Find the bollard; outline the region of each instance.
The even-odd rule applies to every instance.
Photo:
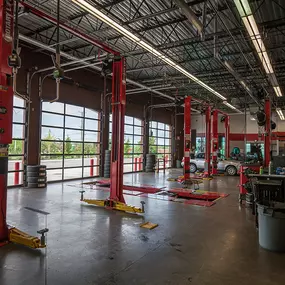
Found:
[[[166,166],[166,157],[164,157],[163,160],[163,170],[165,174]]]
[[[140,156],[138,160],[139,162],[139,171],[143,170],[142,169],[142,159]]]
[[[95,166],[96,164],[95,169],[95,176],[98,176],[99,175],[98,170],[99,172],[99,168],[98,165],[99,165],[98,161],[98,157],[96,155],[95,160]]]
[[[14,185],[18,185],[19,183],[19,176],[20,172],[19,174],[20,166],[20,162],[15,162],[14,169],[16,172],[14,174]]]
[[[165,156],[166,162],[166,166],[167,168],[168,160],[168,155]]]
[[[135,158],[135,166],[134,171],[137,172],[137,168],[138,158]]]
[[[90,159],[90,176],[94,176],[94,159]]]

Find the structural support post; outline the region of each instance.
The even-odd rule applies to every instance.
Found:
[[[185,180],[190,179],[190,162],[191,142],[191,97],[189,96],[185,98],[184,109],[184,178]]]
[[[110,196],[110,200],[118,201],[124,203],[125,201],[123,195],[123,170],[124,148],[124,122],[126,99],[126,90],[125,67],[125,59],[122,57],[117,57],[116,55],[113,64],[113,71],[112,94],[112,138],[111,161],[111,177]]]
[[[13,27],[14,1],[10,0],[0,0],[0,51],[1,49],[0,58],[0,244],[8,240],[8,230],[6,221],[7,201],[7,187],[8,165],[8,146],[12,141],[12,127],[13,105],[13,94],[12,69],[8,65],[8,58],[12,53]]]
[[[143,145],[143,171],[145,171],[146,167],[146,156],[149,152],[149,114],[148,107],[146,104],[144,107],[144,128]]]
[[[267,168],[271,159],[270,155],[271,145],[271,101],[268,99],[266,99],[265,102],[265,109],[266,119],[265,128],[264,147],[264,155],[265,153],[264,166]]]
[[[219,172],[217,170],[218,160],[218,111],[216,110],[214,110],[212,114],[212,165],[211,174],[215,175]]]
[[[230,142],[229,138],[230,132],[230,119],[228,114],[225,119],[225,157],[228,158],[230,157]]]
[[[206,109],[206,136],[205,134],[206,140],[206,147],[205,160],[204,175],[205,177],[209,177],[211,172],[210,158],[211,150],[211,108],[209,105]]]

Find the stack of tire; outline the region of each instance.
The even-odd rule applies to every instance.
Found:
[[[46,166],[44,165],[28,165],[26,169],[26,187],[29,188],[46,188],[47,183],[47,179]]]
[[[111,157],[111,152],[110,150],[106,150],[105,152],[104,167],[104,178],[110,178],[110,173]]]
[[[146,164],[145,171],[148,172],[155,172],[156,156],[153,154],[146,154]]]

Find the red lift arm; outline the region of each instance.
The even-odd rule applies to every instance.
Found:
[[[190,162],[191,142],[191,97],[189,96],[185,98],[184,109],[184,178],[185,180],[190,179]]]
[[[8,230],[6,222],[7,196],[7,185],[8,163],[8,146],[12,141],[12,125],[13,103],[12,73],[12,68],[8,66],[8,58],[12,52],[13,31],[14,5],[14,0],[0,0],[0,12],[1,16],[0,21],[0,47],[1,51],[0,56],[0,125],[0,242],[8,240]]]

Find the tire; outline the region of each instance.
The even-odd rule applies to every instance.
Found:
[[[38,183],[36,184],[40,183],[38,184],[46,183],[46,179],[47,181],[46,177],[27,177],[27,182],[30,183]]]
[[[29,188],[46,188],[47,184],[45,183],[28,183],[27,186]]]
[[[30,172],[26,172],[26,176],[29,177],[38,177],[36,178],[40,177],[44,177],[42,176],[46,177],[46,173],[47,175],[46,171],[34,172],[28,171]]]
[[[227,175],[231,176],[235,176],[237,173],[237,168],[234,166],[231,165],[227,167],[226,170]]]
[[[197,171],[197,167],[196,164],[192,163],[190,163],[190,173],[195,173]]]
[[[28,165],[26,168],[27,172],[33,172],[46,171],[46,166],[44,165]]]

